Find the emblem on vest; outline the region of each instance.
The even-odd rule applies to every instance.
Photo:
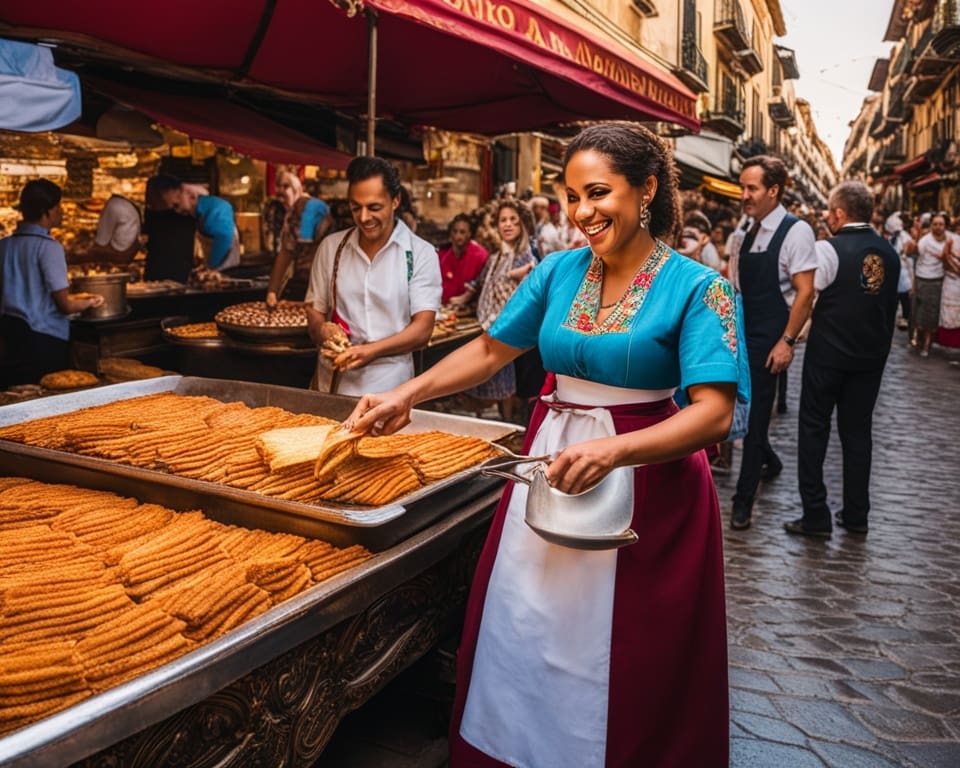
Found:
[[[865,292],[871,295],[878,295],[885,279],[885,271],[882,257],[876,254],[870,254],[863,260],[861,280],[861,286]]]

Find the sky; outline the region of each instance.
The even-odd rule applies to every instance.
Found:
[[[849,124],[859,112],[863,100],[869,93],[867,86],[876,59],[888,57],[893,43],[882,41],[893,5],[893,0],[780,0],[787,31],[786,36],[774,42],[795,49],[800,76],[794,83],[796,95],[809,101],[818,133],[831,150],[838,168],[842,165],[843,146],[850,132]]]

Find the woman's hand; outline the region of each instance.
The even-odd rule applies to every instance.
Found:
[[[276,292],[271,290],[267,292],[265,299],[266,306],[270,309],[276,308],[278,304],[278,298]]]
[[[345,428],[352,431],[377,435],[387,435],[396,432],[411,422],[410,413],[414,404],[413,397],[404,391],[403,386],[380,394],[368,394],[361,397],[354,410],[344,423]]]
[[[575,444],[565,448],[547,468],[546,477],[552,486],[565,493],[576,494],[593,487],[616,467],[617,442],[615,437],[606,437]]]
[[[474,296],[474,291],[468,288],[462,293],[449,299],[449,304],[456,307],[467,306]]]

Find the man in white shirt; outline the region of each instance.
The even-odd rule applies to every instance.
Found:
[[[553,222],[550,211],[550,203],[548,198],[544,196],[534,196],[529,202],[536,221],[535,227],[534,238],[537,249],[537,256],[541,259],[551,253],[564,248],[559,229]]]
[[[755,156],[744,162],[740,176],[744,214],[752,218],[753,224],[731,255],[729,276],[743,301],[746,340],[751,372],[751,409],[731,519],[731,528],[744,529],[750,527],[753,502],[761,479],[774,479],[782,469],[782,463],[773,450],[768,437],[770,415],[775,395],[777,375],[789,367],[793,359],[796,340],[810,313],[814,295],[813,280],[817,265],[814,232],[806,223],[787,213],[781,202],[787,179],[786,167],[780,159],[770,156]]]
[[[348,201],[356,227],[326,237],[321,243],[314,260],[306,300],[311,337],[320,347],[325,339],[324,321],[330,320],[343,326],[352,345],[331,362],[319,355],[316,381],[319,391],[330,391],[334,368],[341,371],[338,393],[356,395],[386,391],[414,377],[412,351],[428,344],[441,298],[441,275],[436,250],[431,244],[415,235],[395,214],[400,202],[400,178],[395,168],[382,158],[357,157],[348,165]]]
[[[68,263],[79,263],[85,261],[124,264],[129,264],[134,258],[140,248],[141,220],[140,211],[134,203],[125,197],[114,194],[108,200],[101,212],[93,244],[87,249],[72,250],[67,256]]]

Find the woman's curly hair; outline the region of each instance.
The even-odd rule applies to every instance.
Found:
[[[633,187],[641,187],[651,175],[657,178],[657,190],[648,207],[651,215],[649,230],[654,237],[671,237],[675,234],[680,218],[680,206],[678,190],[678,172],[670,149],[657,135],[640,125],[622,122],[608,122],[587,127],[578,134],[567,147],[563,160],[564,172],[573,155],[582,151],[593,150],[607,157],[614,172],[624,176]]]

